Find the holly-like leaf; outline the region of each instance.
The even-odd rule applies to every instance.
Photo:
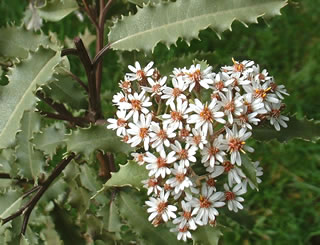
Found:
[[[129,145],[121,141],[119,137],[115,133],[114,131],[108,129],[104,126],[98,125],[100,126],[92,126],[89,128],[79,128],[73,131],[70,135],[66,136],[66,142],[68,151],[78,153],[82,153],[86,156],[89,156],[97,150],[101,150],[105,152],[112,152],[116,153],[118,152],[129,153],[132,149]]]
[[[16,133],[19,127],[19,123],[25,110],[31,109],[35,104],[37,100],[33,93],[37,87],[43,85],[51,79],[55,67],[61,60],[61,56],[60,52],[54,52],[53,50],[45,49],[40,47],[37,52],[31,54],[28,58],[11,69],[11,74],[9,74],[9,84],[3,87],[0,87],[0,109],[1,113],[0,124],[0,148],[5,148],[12,144]]]
[[[32,142],[35,146],[35,148],[40,150],[47,154],[52,158],[53,156],[56,152],[56,150],[59,146],[62,147],[65,145],[64,139],[66,130],[64,124],[62,123],[55,123],[41,130],[43,132],[35,133]]]
[[[72,108],[76,109],[78,110],[87,108],[87,105],[86,96],[84,92],[84,89],[79,86],[76,81],[73,80],[70,76],[66,75],[58,74],[59,75],[55,75],[53,81],[51,82],[45,87],[43,89],[45,96],[50,98],[57,102],[64,103],[65,103]],[[62,68],[58,69],[62,71]],[[72,93],[69,92],[72,91]]]
[[[319,121],[309,120],[305,118],[303,119],[298,119],[293,115],[287,123],[288,127],[286,128],[281,127],[281,131],[276,131],[272,125],[268,121],[261,125],[253,129],[253,138],[260,141],[268,141],[274,139],[278,140],[280,142],[286,142],[293,139],[300,139],[308,141],[315,142],[320,138],[320,125]]]
[[[220,231],[218,227],[213,227],[206,225],[208,226],[204,226],[198,227],[196,231],[192,232],[193,244],[194,245],[218,245],[219,240],[222,235],[223,235],[221,231]]]
[[[49,47],[53,48],[55,45],[52,43],[50,43],[49,37],[44,35],[43,33],[37,34],[31,31],[27,31],[25,28],[21,27],[11,26],[0,28],[0,56],[3,56],[13,58],[27,58],[29,50],[34,52],[41,44],[44,47]]]
[[[111,187],[122,187],[126,186],[133,187],[139,190],[143,187],[143,185],[141,181],[147,179],[148,177],[148,172],[145,168],[145,166],[140,166],[134,161],[130,160],[124,165],[120,165],[120,168],[118,172],[112,173],[112,176],[95,195],[93,198],[97,196],[102,192]]]
[[[32,143],[30,141],[33,136],[33,133],[40,131],[40,116],[38,113],[30,111],[25,111],[21,123],[21,128],[20,126],[21,131],[17,134],[16,139],[16,143],[17,145],[15,151],[16,159],[16,163],[18,171],[18,175],[24,178],[34,179],[36,183],[39,176],[39,174],[43,171],[43,167],[45,163],[43,154],[39,150],[35,150]]]
[[[22,198],[21,192],[13,189],[9,189],[6,193],[6,191],[3,191],[3,193],[0,193],[0,218],[3,219],[9,216],[15,212],[20,208],[23,197]]]
[[[242,168],[241,168],[246,176],[255,186],[258,191],[258,185],[256,175],[256,170],[252,162],[248,157],[246,154],[241,154],[242,166]]]
[[[167,227],[163,225],[159,225],[158,227],[154,227],[148,220],[147,208],[145,208],[141,205],[140,198],[137,196],[138,192],[131,188],[127,188],[121,190],[119,194],[119,198],[116,199],[117,205],[119,207],[120,215],[127,220],[128,224],[132,230],[134,232],[147,244],[159,245],[168,244],[172,245],[179,244],[185,244],[177,240],[176,235],[169,231]]]
[[[76,0],[48,0],[46,5],[43,6],[45,7],[38,8],[38,12],[39,16],[46,20],[51,21],[59,21],[74,11],[78,9],[78,5]]]
[[[152,4],[160,3],[162,0],[127,0],[130,2],[137,5],[142,6],[144,5],[142,4],[146,4],[150,2]]]
[[[124,17],[116,23],[111,29],[109,35],[109,40],[113,49],[120,50],[135,50],[152,51],[158,42],[162,42],[168,46],[175,44],[179,37],[189,42],[191,39],[198,38],[199,31],[203,30],[209,27],[216,31],[218,34],[226,30],[231,28],[232,21],[237,20],[243,23],[257,23],[257,17],[270,17],[276,15],[280,15],[280,9],[286,5],[287,1],[279,0],[231,0],[227,1],[223,0],[196,0],[177,0],[176,2],[160,3],[154,6],[150,5],[138,8],[137,14]]]

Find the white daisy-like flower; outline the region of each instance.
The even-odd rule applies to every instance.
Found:
[[[246,177],[242,170],[238,167],[233,164],[229,161],[225,161],[223,164],[225,174],[226,172],[228,176],[228,182],[229,186],[231,186],[236,183],[238,184],[241,183],[241,179]]]
[[[259,64],[255,65],[251,68],[253,69],[252,74],[254,77],[252,78],[256,81],[260,82],[264,82],[268,81],[272,79],[272,77],[268,75],[268,73],[266,69],[263,69],[260,73],[260,68]]]
[[[188,102],[186,101],[183,102],[181,99],[177,99],[177,106],[173,103],[170,104],[171,111],[170,114],[166,114],[162,115],[163,120],[164,118],[163,124],[174,129],[175,131],[177,128],[181,129],[183,128],[183,124],[182,121],[188,118],[187,112]]]
[[[286,89],[284,85],[277,85],[272,78],[268,83],[268,86],[271,87],[271,91],[276,94],[278,98],[282,100],[284,99],[283,95],[288,95],[286,96],[290,95],[288,94]]]
[[[188,85],[184,80],[183,77],[179,76],[181,77],[173,78],[172,79],[173,88],[169,87],[164,88],[163,91],[163,96],[162,94],[161,98],[167,100],[166,103],[166,105],[173,104],[175,100],[181,99],[185,100],[186,98],[184,91],[187,89]]]
[[[158,216],[159,217],[161,217],[164,222],[166,222],[172,218],[176,218],[176,214],[173,212],[177,211],[177,207],[173,205],[169,205],[168,202],[169,193],[168,192],[166,193],[162,190],[160,193],[160,197],[156,198],[150,197],[149,201],[144,202],[150,207],[147,210],[148,213],[151,213],[148,219],[150,221],[151,221]]]
[[[223,72],[218,72],[220,73],[217,73],[214,79],[214,84],[213,82],[212,88],[214,91],[214,93],[223,92],[227,92],[229,90],[226,85],[225,83],[228,79],[229,81],[229,75],[227,73]]]
[[[131,65],[128,66],[129,70],[134,73],[128,73],[126,74],[129,80],[133,81],[136,80],[140,81],[142,80],[147,78],[145,77],[149,77],[153,75],[154,69],[152,69],[154,62],[150,61],[144,69],[142,69],[140,64],[136,60],[135,65],[135,67]]]
[[[201,65],[199,64],[195,64],[197,65],[192,65],[188,71],[186,73],[188,76],[189,92],[191,92],[195,87],[199,92],[200,86],[206,89],[209,89],[210,86],[209,85],[213,84],[213,80],[215,75],[216,74],[212,72],[212,66],[207,67],[205,70],[201,71]]]
[[[254,150],[253,148],[246,145],[245,146],[245,141],[253,134],[250,132],[246,132],[246,128],[241,128],[239,132],[236,124],[234,124],[232,130],[228,129],[230,128],[225,127],[226,131],[226,140],[224,141],[228,148],[227,150],[231,155],[231,162],[232,164],[237,163],[240,167],[241,163],[241,158],[240,151],[244,152],[245,150],[249,152],[253,152]]]
[[[229,74],[234,73],[246,73],[253,72],[253,68],[252,67],[254,64],[254,62],[249,60],[245,60],[239,63],[240,62],[236,61],[232,58],[233,64],[234,62],[233,66],[226,66],[222,67],[222,71],[223,71]]]
[[[148,78],[147,80],[150,85],[150,87],[142,86],[141,88],[147,92],[152,94],[151,95],[151,96],[158,95],[162,95],[162,91],[166,88],[165,84],[167,79],[167,77],[165,76],[159,79],[160,80],[155,81],[151,78]]]
[[[176,228],[172,228],[171,227],[170,232],[178,232],[177,239],[180,240],[182,239],[185,243],[189,237],[190,240],[191,238],[192,240],[192,238],[191,234],[189,230],[189,226],[187,225],[185,225],[185,226],[181,228],[178,226],[174,227]]]
[[[150,124],[152,119],[152,115],[147,113],[146,117],[144,114],[140,114],[140,120],[135,123],[129,123],[130,130],[129,128],[127,131],[128,133],[133,136],[132,138],[128,140],[128,142],[132,147],[136,147],[138,145],[142,142],[144,143],[144,149],[147,150],[149,149],[150,138],[149,133]]]
[[[196,129],[202,128],[201,129],[206,136],[209,130],[209,134],[213,134],[213,122],[216,121],[223,124],[227,122],[223,119],[224,114],[223,112],[219,110],[221,106],[217,101],[216,99],[213,99],[209,105],[205,104],[204,106],[199,99],[195,99],[195,104],[190,104],[189,107],[188,112],[194,112],[197,114],[193,114],[187,119],[187,123],[194,124]]]
[[[181,76],[183,77],[187,77],[187,73],[186,75],[187,70],[185,66],[184,68],[173,68],[175,69],[171,72],[174,74],[170,76],[173,77],[177,78]]]
[[[140,164],[140,166],[144,164],[145,163],[144,158],[146,155],[145,153],[141,153],[133,152],[135,153],[130,153],[132,154],[130,155],[134,157],[134,161],[138,163],[139,166]]]
[[[170,170],[172,175],[173,173],[174,177],[168,179],[166,182],[168,184],[174,189],[175,194],[176,194],[193,185],[192,181],[191,181],[187,175],[187,169],[183,166],[179,165],[176,163],[174,163],[174,168]]]
[[[222,107],[224,110],[225,115],[227,115],[228,119],[228,121],[231,125],[233,122],[233,116],[239,116],[243,110],[242,108],[243,104],[242,100],[244,99],[237,93],[233,97],[233,92],[230,90],[227,91],[226,95],[223,93],[219,93],[219,95],[221,99],[220,103]]]
[[[124,103],[128,102],[127,94],[126,96],[123,92],[119,92],[117,93],[113,96],[112,103],[118,106],[120,106]]]
[[[189,135],[186,139],[187,145],[191,145],[196,147],[202,150],[205,144],[209,143],[208,142],[206,139],[206,135],[205,134],[200,128],[198,129],[193,128],[192,130],[192,134]]]
[[[179,130],[178,135],[181,141],[185,141],[187,138],[188,137],[189,137],[191,130],[190,125],[188,124],[186,124],[185,127]]]
[[[119,84],[119,86],[123,91],[123,92],[127,93],[131,93],[132,89],[131,90],[131,85],[132,85],[130,80],[125,76],[123,81],[121,80]]]
[[[128,96],[128,102],[126,102],[119,104],[119,108],[125,110],[129,110],[131,111],[127,114],[129,115],[133,115],[133,121],[135,122],[138,120],[140,112],[145,114],[149,113],[149,109],[146,108],[152,106],[152,102],[149,101],[151,97],[145,96],[145,91],[142,91],[139,95],[138,93],[130,94]]]
[[[116,134],[119,136],[127,134],[126,133],[126,128],[128,124],[128,120],[130,117],[130,115],[126,115],[126,111],[122,110],[116,112],[117,118],[118,119],[110,118],[106,120],[110,123],[107,127],[109,129],[116,130]]]
[[[163,179],[167,175],[171,174],[171,172],[170,165],[174,162],[176,161],[175,152],[173,151],[166,155],[165,151],[161,151],[159,156],[158,157],[153,154],[149,152],[146,152],[145,162],[150,163],[146,165],[146,169],[149,170],[149,176],[153,176],[154,175],[157,179],[160,175]]]
[[[224,136],[220,135],[211,143],[208,143],[201,152],[202,157],[201,162],[204,163],[204,166],[209,166],[213,168],[215,165],[216,161],[218,161],[222,163],[226,154],[224,151],[227,150],[227,146],[223,144],[223,137]]]
[[[244,102],[243,103],[246,108],[247,113],[253,113],[262,114],[266,114],[267,112],[264,105],[263,100],[262,98],[258,98],[254,97],[252,93],[248,93],[243,95]]]
[[[160,184],[157,178],[150,178],[146,180],[144,180],[141,182],[145,185],[142,186],[147,189],[147,194],[149,195],[153,193],[156,195],[158,195],[162,189],[159,184]]]
[[[243,209],[243,207],[241,203],[242,202],[244,201],[244,198],[240,196],[243,195],[245,192],[246,194],[246,189],[242,188],[242,184],[240,183],[239,183],[232,188],[232,192],[230,189],[228,185],[226,184],[224,184],[225,194],[225,200],[227,203],[228,209],[231,211],[238,212],[238,209]]]
[[[163,127],[161,130],[159,123],[153,122],[151,122],[150,131],[151,129],[150,135],[151,139],[150,141],[152,144],[152,148],[157,148],[155,149],[159,152],[163,150],[164,148],[164,146],[169,147],[170,147],[170,143],[169,139],[176,137],[176,133],[174,133],[175,129],[172,128],[167,125],[163,125]]]
[[[267,115],[267,119],[270,120],[270,124],[274,126],[274,128],[278,131],[280,131],[280,126],[287,128],[288,125],[287,125],[286,121],[289,121],[289,118],[283,115],[281,115],[281,104],[277,104],[271,103],[270,106],[270,111]]]
[[[253,161],[253,165],[255,169],[256,173],[256,180],[259,185],[262,181],[259,177],[261,177],[263,174],[263,169],[260,165],[259,167],[260,162],[258,161],[254,162]],[[248,178],[245,178],[243,182],[242,182],[244,190],[245,189],[247,189],[247,185],[248,183],[251,189],[256,189],[256,187],[254,183]]]
[[[222,166],[214,166],[214,168],[213,168],[209,166],[206,170],[211,173],[210,174],[210,175],[206,177],[206,184],[210,187],[212,187],[216,192],[216,178],[222,174],[224,173],[224,167]]]
[[[181,202],[182,209],[183,211],[178,213],[180,216],[173,220],[173,224],[176,224],[180,229],[186,226],[186,225],[192,230],[196,230],[197,226],[195,222],[195,219],[192,214],[192,208],[190,203],[183,200]]]
[[[201,190],[201,194],[199,198],[193,198],[190,202],[191,204],[194,208],[192,212],[192,215],[197,214],[196,219],[195,217],[196,223],[197,223],[201,224],[199,225],[207,225],[209,220],[214,222],[215,218],[215,217],[219,215],[217,208],[224,206],[225,204],[222,200],[224,196],[224,192],[214,192],[214,188],[210,187],[209,188],[205,182],[202,186]]]
[[[236,72],[238,73],[234,73],[230,74],[230,75],[228,79],[225,83],[225,86],[229,87],[229,91],[230,89],[234,89],[239,92],[240,90],[240,86],[248,85],[252,82],[246,78],[248,77],[247,76],[243,76],[242,73]]]
[[[259,120],[261,119],[257,118],[258,114],[257,112],[248,113],[248,108],[247,106],[243,106],[243,111],[240,115],[235,118],[234,123],[236,123],[238,126],[252,130],[252,128],[251,124],[256,125],[261,121]]]
[[[182,167],[189,167],[191,161],[192,162],[196,162],[195,153],[196,155],[197,147],[193,146],[187,145],[183,148],[180,143],[179,141],[175,140],[174,144],[171,144],[171,149],[175,151],[176,153],[177,159]]]

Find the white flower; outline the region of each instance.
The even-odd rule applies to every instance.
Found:
[[[284,85],[278,85],[272,80],[274,79],[270,80],[269,84],[267,84],[271,87],[271,91],[275,93],[278,97],[278,98],[282,100],[283,99],[285,98],[281,95],[286,95],[288,96],[287,90],[286,90]]]
[[[153,67],[154,62],[150,61],[147,66],[143,69],[141,69],[139,62],[135,62],[135,67],[134,67],[130,65],[128,66],[129,70],[133,72],[134,73],[128,73],[126,74],[129,80],[133,81],[136,80],[140,81],[148,77],[152,76],[154,69],[151,69],[152,65]]]
[[[187,238],[192,239],[192,237],[190,231],[188,230],[189,228],[189,226],[187,225],[181,228],[178,226],[174,228],[172,228],[171,227],[170,232],[178,232],[177,239],[179,240],[183,239],[182,240],[186,242],[187,240]]]
[[[253,68],[252,67],[254,64],[254,62],[249,60],[245,60],[241,62],[240,63],[236,61],[232,58],[232,60],[234,64],[233,66],[226,66],[222,67],[222,71],[223,71],[229,74],[234,73],[246,73],[253,72]]]
[[[224,172],[228,174],[228,182],[229,186],[231,186],[236,183],[241,183],[241,179],[246,177],[242,170],[236,166],[234,165],[229,161],[225,161],[223,164],[224,170]]]
[[[201,162],[206,166],[214,167],[216,161],[223,162],[223,157],[227,154],[223,151],[227,150],[227,149],[226,145],[223,145],[223,136],[221,135],[219,135],[219,137],[215,139],[212,143],[208,143],[205,148],[201,152],[202,158]]]
[[[214,83],[212,87],[214,91],[214,93],[222,92],[227,92],[228,90],[227,85],[226,87],[225,83],[229,78],[228,74],[224,72],[220,72],[215,76],[214,81]]]
[[[258,98],[254,97],[252,93],[248,93],[248,94],[243,95],[244,101],[244,105],[247,109],[247,113],[253,113],[262,114],[266,114],[267,112],[264,105],[263,100],[262,98]]]
[[[270,120],[271,125],[273,125],[277,131],[280,131],[280,126],[287,128],[287,124],[286,121],[289,121],[289,118],[285,116],[281,115],[281,104],[277,104],[271,103],[270,106],[270,111],[267,115],[267,119]]]
[[[218,104],[216,99],[213,99],[209,105],[209,107],[207,104],[203,105],[200,100],[196,99],[195,100],[195,104],[190,104],[188,111],[188,112],[192,111],[197,113],[192,115],[187,119],[187,123],[195,124],[195,128],[197,129],[202,128],[203,132],[206,136],[209,129],[209,134],[213,134],[213,122],[216,121],[224,124],[225,120],[223,119],[224,113],[220,111],[217,111],[222,107]]]
[[[141,113],[141,112],[145,114],[149,113],[149,110],[145,107],[149,107],[153,104],[149,101],[150,98],[146,96],[145,95],[145,91],[142,91],[139,95],[138,93],[130,94],[128,96],[128,102],[121,103],[119,106],[120,109],[129,110],[130,110],[129,114],[132,115],[133,115],[133,121],[135,122],[137,121],[139,117],[139,113]]]
[[[169,163],[170,164],[171,164],[176,161],[175,152],[173,151],[166,155],[165,151],[161,151],[159,157],[157,157],[151,153],[150,152],[146,152],[145,162],[150,163],[146,165],[146,169],[149,170],[149,176],[153,176],[153,175],[157,178],[161,175],[162,178],[165,178],[165,176],[170,174],[171,172]]]
[[[128,133],[133,136],[132,138],[128,140],[128,143],[133,147],[137,146],[138,145],[142,142],[144,143],[144,149],[147,150],[149,149],[150,136],[149,135],[149,129],[152,117],[151,113],[145,116],[144,114],[140,114],[140,120],[135,123],[129,123],[130,130],[129,128],[127,131]]]
[[[215,75],[216,74],[212,73],[212,67],[210,66],[205,69],[206,70],[201,71],[201,65],[199,64],[195,65],[192,65],[186,74],[188,75],[189,91],[190,93],[196,86],[196,88],[199,92],[200,86],[201,86],[205,88],[205,89],[209,89],[209,84],[213,84],[213,80]]]
[[[228,121],[231,125],[233,122],[233,115],[238,116],[240,115],[243,110],[242,107],[243,106],[242,97],[241,97],[238,92],[233,98],[233,92],[230,90],[228,90],[227,94],[219,93],[219,95],[221,99],[220,103],[222,107],[224,110],[225,115],[227,115],[228,119]]]
[[[230,191],[230,189],[228,185],[226,184],[224,184],[225,194],[225,199],[227,203],[228,209],[231,211],[238,212],[238,209],[243,209],[243,207],[241,203],[239,203],[244,201],[244,198],[240,197],[241,194],[242,196],[245,192],[246,194],[246,189],[242,188],[242,184],[240,183],[239,183],[232,188],[232,191]]]
[[[187,89],[188,85],[183,79],[182,77],[178,77],[176,78],[172,78],[172,80],[173,88],[167,87],[163,89],[163,96],[162,94],[161,98],[167,100],[166,103],[166,105],[173,104],[175,100],[182,99],[186,99],[184,92]]]
[[[122,93],[124,92],[118,92],[118,93],[114,95],[112,101],[115,105],[120,106],[124,103],[126,103],[128,100],[127,96],[124,94]]]
[[[252,67],[253,68],[253,72],[252,72],[254,76],[254,78],[256,81],[265,82],[273,78],[270,76],[268,76],[268,73],[266,69],[263,69],[261,73],[260,71],[260,67],[257,63],[257,65]]]
[[[181,207],[182,205],[183,212],[179,212],[180,217],[177,217],[177,218],[173,220],[173,224],[177,224],[180,229],[181,229],[187,225],[191,230],[196,230],[197,226],[195,222],[195,220],[192,214],[191,205],[192,204],[185,202],[183,199],[181,202]]]
[[[150,141],[152,144],[152,148],[157,148],[155,149],[159,152],[163,150],[164,148],[163,144],[164,145],[167,147],[170,147],[170,143],[169,139],[172,138],[176,137],[176,133],[174,133],[174,129],[169,127],[166,125],[163,126],[163,129],[160,128],[159,123],[153,122],[151,122],[150,131],[151,129],[150,135],[151,139]]]
[[[216,208],[224,206],[226,204],[220,200],[224,197],[224,193],[222,192],[214,192],[214,190],[212,187],[208,187],[206,184],[203,184],[201,190],[201,194],[199,198],[194,198],[191,200],[191,204],[194,208],[192,212],[192,215],[197,214],[196,219],[195,217],[196,223],[197,223],[205,225],[208,224],[208,221],[214,221],[216,216],[220,215],[219,214]]]
[[[134,157],[134,161],[136,161],[140,166],[144,164],[145,163],[144,158],[146,155],[145,153],[140,153],[134,152],[136,153],[131,153],[131,157],[132,156]]]
[[[107,121],[110,123],[107,127],[108,129],[117,130],[116,133],[118,136],[125,135],[126,133],[127,122],[130,117],[130,115],[126,115],[126,111],[122,110],[118,111],[117,110],[116,114],[118,118],[117,119],[111,118],[110,117]]]
[[[199,127],[199,129],[192,128],[192,134],[189,136],[188,136],[186,140],[187,144],[187,145],[191,145],[201,149],[201,151],[206,143],[207,145],[208,141],[206,140],[206,136]]]
[[[162,189],[159,184],[159,182],[157,178],[148,178],[150,179],[144,180],[141,182],[145,185],[143,187],[147,189],[147,194],[149,195],[153,193],[157,195],[159,194]]]
[[[234,121],[238,126],[252,130],[252,128],[251,124],[258,125],[258,124],[260,121],[260,119],[255,117],[259,114],[256,112],[248,113],[248,107],[246,106],[243,107],[243,112],[238,116],[236,117]]]
[[[151,208],[146,209],[148,213],[151,213],[148,219],[149,221],[153,220],[157,216],[161,217],[164,222],[166,222],[172,218],[176,218],[176,214],[174,213],[177,209],[177,207],[173,205],[168,205],[168,199],[169,195],[168,191],[166,194],[163,190],[160,192],[160,196],[159,198],[155,198],[151,197],[148,201],[144,202]]]
[[[187,145],[183,149],[179,141],[175,140],[175,144],[171,144],[171,149],[175,151],[178,158],[179,162],[182,167],[189,167],[190,164],[189,161],[192,162],[196,162],[196,159],[194,155],[196,154],[197,148],[193,146]]]
[[[150,87],[148,87],[142,86],[141,88],[147,92],[152,94],[150,95],[152,96],[157,95],[161,95],[163,90],[167,87],[163,85],[166,83],[167,77],[165,76],[159,79],[160,80],[155,81],[151,78],[149,78],[147,79],[149,84],[150,84]]]
[[[175,194],[177,194],[187,188],[193,185],[192,181],[187,176],[187,169],[182,166],[175,163],[173,169],[171,169],[171,173],[175,176],[166,181],[166,183],[170,185],[174,190]]]
[[[236,124],[234,124],[233,127],[232,132],[229,128],[225,127],[227,133],[226,134],[226,138],[225,143],[227,144],[229,153],[231,154],[231,162],[232,164],[237,163],[240,167],[241,163],[241,158],[240,151],[244,152],[244,150],[251,152],[255,151],[254,150],[254,149],[246,145],[245,146],[245,141],[253,134],[250,132],[246,132],[246,128],[241,128],[239,132],[238,131]]]
[[[125,93],[131,93],[132,89],[131,88],[131,81],[125,76],[123,81],[120,81],[119,86]]]
[[[183,128],[183,124],[182,121],[186,119],[187,119],[188,115],[186,114],[187,112],[188,103],[189,102],[185,101],[183,103],[181,99],[177,99],[177,106],[173,103],[170,104],[171,111],[170,114],[166,114],[162,115],[163,120],[164,118],[163,124],[169,127],[172,127],[175,131],[177,128],[181,129]]]

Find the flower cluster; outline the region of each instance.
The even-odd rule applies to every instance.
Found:
[[[133,147],[137,148],[138,152],[131,154],[139,165],[144,165],[149,172],[149,179],[143,181],[145,187],[150,198],[146,203],[148,207],[149,221],[156,226],[164,222],[172,221],[175,226],[171,231],[177,233],[177,238],[185,240],[192,237],[191,233],[199,226],[216,224],[216,219],[219,214],[219,209],[224,206],[235,212],[243,208],[244,195],[247,191],[247,187],[255,188],[255,184],[261,182],[260,177],[263,173],[258,161],[249,165],[256,173],[256,179],[251,179],[245,175],[247,169],[243,168],[245,153],[255,151],[246,143],[252,134],[253,127],[267,120],[279,131],[281,127],[287,127],[288,117],[281,115],[283,108],[282,100],[284,95],[288,95],[283,85],[277,85],[271,76],[252,61],[246,61],[238,62],[234,60],[232,66],[223,66],[218,73],[214,73],[211,66],[203,67],[199,64],[193,65],[189,68],[175,68],[169,78],[165,76],[161,76],[158,70],[153,68],[153,61],[143,69],[137,61],[134,66],[128,66],[132,73],[127,73],[119,85],[122,91],[113,96],[113,103],[118,109],[115,119],[108,119],[108,128],[115,130],[118,136]]]

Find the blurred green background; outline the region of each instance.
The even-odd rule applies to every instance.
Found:
[[[159,65],[168,62],[171,58],[178,57],[199,51],[216,53],[210,60],[210,64],[216,67],[226,64],[230,64],[233,56],[236,60],[251,59],[260,64],[262,68],[267,68],[270,74],[274,76],[277,82],[286,86],[290,96],[285,99],[287,106],[286,113],[295,114],[300,118],[305,116],[310,119],[320,120],[320,68],[320,0],[291,1],[282,11],[282,15],[266,21],[260,19],[259,24],[251,25],[247,28],[237,22],[232,25],[233,31],[224,32],[221,41],[211,29],[200,32],[200,40],[192,40],[190,48],[185,42],[179,41],[177,47],[172,46],[170,50],[160,43],[151,58]],[[320,244],[320,145],[299,140],[295,140],[285,144],[281,144],[274,141],[269,143],[254,143],[255,152],[251,158],[260,161],[264,169],[263,181],[258,192],[251,191],[246,196],[245,210],[239,218],[241,225],[231,220],[227,221],[232,229],[226,229],[221,244]],[[127,58],[132,58],[133,54],[127,53],[123,55],[122,60],[112,51],[104,58],[103,89],[116,91],[118,80],[122,78],[124,70],[120,62]],[[57,23],[44,23],[44,32],[52,31],[56,33],[62,41],[66,35],[71,39],[88,27],[93,32],[93,28],[87,19],[84,23],[77,22],[76,16],[72,15]],[[20,24],[27,2],[19,0],[1,0],[0,9],[7,10],[0,17],[0,25],[4,27],[8,23]],[[72,70],[79,75],[84,74],[80,67],[75,60],[71,59]],[[104,105],[105,115],[110,116],[113,112],[107,101]],[[115,11],[121,3],[116,3],[110,11]],[[133,4],[130,9],[135,11]],[[123,8],[123,13],[129,11]],[[106,92],[106,99],[110,93]]]

